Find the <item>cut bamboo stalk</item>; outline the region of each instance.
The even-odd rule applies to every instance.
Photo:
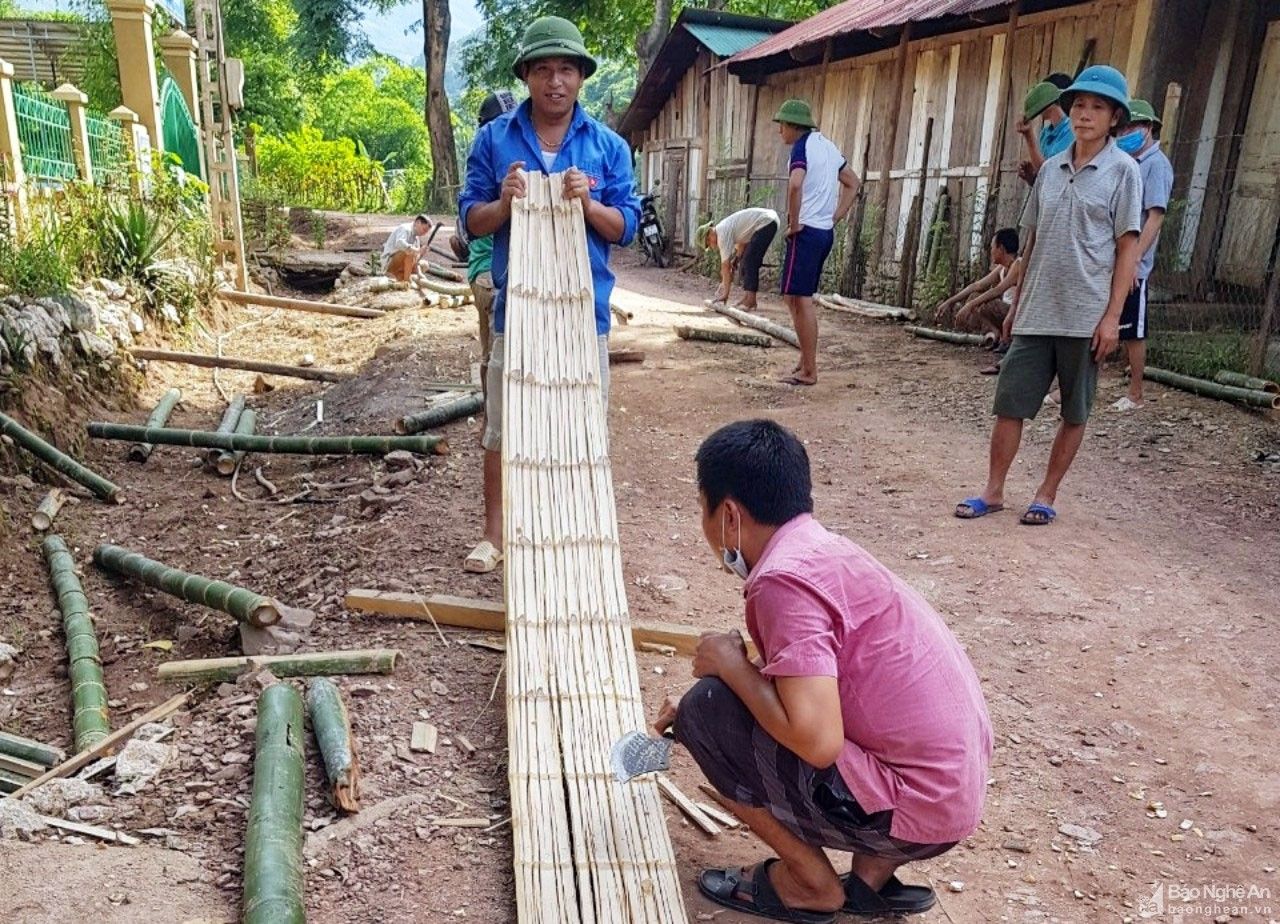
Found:
[[[720,302],[711,302],[708,306],[718,312],[745,326],[758,330],[794,347],[799,348],[798,338],[795,332],[768,319]]]
[[[367,319],[382,317],[386,313],[379,310],[340,304],[317,302],[309,300],[282,297],[227,289],[218,291],[218,296],[238,304],[253,306],[274,308]]]
[[[27,738],[18,735],[0,732],[0,753],[41,764],[45,768],[50,767],[65,759],[65,754],[61,749]]]
[[[771,347],[774,340],[768,336],[733,330],[721,330],[709,328],[697,328],[685,326],[677,326],[673,328],[679,339],[712,342],[729,343],[750,346]]]
[[[68,657],[68,674],[71,686],[73,709],[73,745],[76,751],[90,749],[101,742],[111,731],[107,708],[108,698],[103,678],[101,657],[87,598],[75,569],[75,563],[64,541],[58,535],[49,535],[44,540],[42,547],[63,621]]]
[[[13,798],[19,798],[52,779],[67,777],[113,751],[116,745],[129,738],[144,725],[162,720],[186,704],[190,697],[190,693],[179,693],[113,732],[95,746],[72,756],[29,783],[9,795]]]
[[[305,924],[303,840],[304,782],[305,778],[303,701],[296,690],[288,684],[278,683],[265,688],[259,698],[255,737],[253,783],[245,838],[243,924]]]
[[[43,773],[48,767],[36,762],[6,754],[0,752],[0,769],[27,779],[34,779]]]
[[[959,345],[982,346],[989,346],[995,343],[996,339],[994,335],[989,333],[982,335],[936,329],[913,325],[907,325],[902,329],[916,337],[935,340]]]
[[[1227,370],[1221,370],[1215,374],[1214,381],[1218,384],[1255,391],[1263,391],[1271,393],[1280,393],[1280,384],[1270,380]]]
[[[1165,385],[1206,397],[1241,403],[1251,406],[1272,410],[1280,408],[1280,394],[1225,385],[1204,379],[1183,375],[1155,367],[1147,366],[1144,371],[1144,378]]]
[[[208,368],[221,368],[252,372],[324,382],[340,382],[351,378],[351,374],[339,371],[267,362],[236,357],[219,356],[157,349],[133,348],[130,353],[135,359],[178,363]]]
[[[696,825],[709,835],[716,836],[720,834],[720,826],[702,811],[695,802],[678,789],[672,781],[660,773],[657,777],[657,784],[660,792],[675,805]]]
[[[346,705],[337,686],[326,678],[315,678],[308,683],[306,700],[313,730],[330,786],[330,797],[333,804],[343,812],[352,813],[359,811],[360,772],[355,741]]]
[[[231,657],[167,662],[157,669],[158,679],[166,681],[200,683],[232,680],[248,670],[265,667],[278,677],[325,676],[355,674],[387,674],[393,671],[401,654],[397,649],[367,649],[363,650],[342,650],[284,655]]]
[[[157,428],[165,426],[173,410],[181,399],[182,392],[176,388],[170,388],[161,398],[149,416],[146,425],[150,428]],[[139,463],[145,463],[154,449],[153,444],[139,443],[130,447],[129,454],[130,459]]]
[[[102,544],[95,549],[93,559],[98,567],[111,573],[136,579],[149,586],[186,601],[216,609],[234,617],[240,622],[263,628],[274,625],[281,620],[281,605],[272,599],[242,587],[218,580],[213,580],[176,569],[119,546]]]
[[[53,488],[44,497],[33,514],[31,521],[33,529],[39,532],[44,532],[48,530],[67,499],[66,493],[61,488]]]
[[[420,267],[425,268],[426,272],[433,276],[449,282],[462,283],[466,281],[464,276],[460,273],[452,269],[440,265],[430,261],[421,261]]]
[[[247,452],[316,455],[340,455],[359,454],[382,455],[399,449],[420,454],[446,454],[447,442],[441,437],[429,435],[387,436],[336,436],[322,437],[243,435],[166,428],[153,430],[138,426],[105,422],[92,422],[87,425],[88,434],[94,438],[135,441],[142,440],[154,443]]]
[[[213,466],[220,475],[229,477],[246,454],[244,450],[230,451],[222,450],[218,454]],[[245,409],[236,424],[234,433],[238,435],[253,435],[256,427],[256,412],[251,409]]]
[[[420,275],[419,280],[420,286],[432,292],[452,297],[470,296],[472,294],[470,286],[464,282],[450,282],[427,275]]]
[[[815,296],[815,302],[829,310],[879,320],[891,320],[914,321],[918,317],[914,311],[907,309],[882,305],[857,299],[849,298],[836,294]]]
[[[0,434],[10,437],[17,445],[69,479],[85,487],[102,500],[119,503],[122,499],[119,487],[78,462],[38,436],[20,425],[11,417],[0,412]]]
[[[610,309],[612,314],[619,324],[625,326],[634,318],[634,313],[623,309],[615,303],[610,303]]]
[[[472,393],[452,401],[434,406],[424,411],[399,418],[395,424],[396,432],[402,434],[413,434],[439,427],[455,420],[479,413],[484,410],[484,398],[478,393]]]
[[[214,433],[225,435],[230,435],[235,432],[235,428],[246,406],[246,397],[237,394],[228,404]],[[210,466],[214,466],[219,455],[222,450],[214,449],[208,449],[205,454],[206,461]]]
[[[21,775],[12,773],[8,771],[0,770],[0,794],[11,794],[20,790],[23,786],[29,782],[27,778]]]
[[[646,357],[645,351],[620,349],[618,350],[610,350],[608,354],[609,365],[633,363],[643,363]]]

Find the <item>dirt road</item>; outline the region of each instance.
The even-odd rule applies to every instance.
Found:
[[[701,439],[719,424],[749,415],[773,416],[805,438],[814,467],[816,515],[913,582],[943,614],[975,660],[995,724],[997,744],[983,829],[949,854],[905,871],[905,878],[934,885],[942,902],[923,921],[1135,921],[1159,885],[1169,911],[1184,889],[1213,883],[1270,891],[1237,901],[1243,920],[1280,919],[1280,782],[1275,755],[1280,680],[1275,585],[1280,575],[1280,476],[1252,462],[1255,449],[1280,446],[1280,426],[1256,414],[1153,387],[1148,410],[1126,417],[1100,412],[1059,500],[1060,520],[1048,529],[1018,526],[1013,511],[966,523],[950,515],[955,502],[979,487],[984,474],[991,380],[974,374],[985,353],[910,339],[896,326],[824,314],[820,385],[808,390],[774,384],[795,351],[678,342],[673,323],[726,324],[700,306],[710,287],[694,277],[631,266],[625,254],[616,301],[636,316],[614,339],[648,354],[644,366],[615,366],[611,411],[615,480],[632,614],[726,629],[740,623],[740,581],[720,572],[698,529],[691,457]],[[459,422],[445,430],[453,449],[373,506],[358,495],[386,472],[382,461],[261,457],[249,460],[288,495],[319,482],[303,502],[279,506],[243,471],[237,500],[226,481],[192,466],[189,452],[159,449],[144,468],[125,463],[121,446],[93,444],[89,456],[135,498],[121,511],[82,502],[59,523],[82,561],[105,538],[207,574],[238,579],[318,612],[315,647],[398,646],[407,654],[396,676],[345,682],[363,751],[366,811],[357,825],[336,820],[322,798],[319,767],[310,761],[308,900],[314,922],[513,920],[503,712],[497,651],[441,641],[427,628],[347,613],[340,597],[352,585],[500,598],[500,579],[462,574],[458,565],[479,531],[478,422]],[[464,378],[477,350],[471,311],[405,311],[373,322],[236,310],[224,327],[262,321],[226,337],[225,352],[294,362],[303,352],[360,377],[327,389],[322,433],[386,430],[392,416],[421,405],[424,381]],[[112,820],[131,830],[166,828],[166,847],[198,861],[209,921],[235,914],[252,743],[252,690],[206,694],[176,738],[178,758],[142,796],[111,799]],[[107,681],[121,716],[165,697],[152,672],[162,659],[230,653],[229,621],[113,582],[86,567],[86,584],[108,652]],[[43,568],[30,543],[8,543],[0,562],[8,592],[0,603],[0,637],[21,634],[25,655],[0,712],[3,727],[65,743],[67,689]],[[763,848],[744,832],[708,839],[670,812],[692,920],[739,921],[699,898],[690,881],[700,866],[757,861]],[[180,383],[188,396],[177,426],[211,426],[221,410],[207,371],[152,366],[149,394]],[[314,421],[319,386],[286,387],[256,399],[265,430],[293,433]],[[1047,416],[1031,426],[1010,482],[1010,507],[1030,501],[1055,423]],[[685,661],[641,654],[646,700],[655,707],[690,682]],[[410,724],[429,719],[449,742],[431,757],[407,752]],[[16,893],[51,909],[26,921],[64,920],[30,868],[18,874]],[[492,830],[442,829],[435,817],[488,816]],[[129,906],[100,899],[94,920],[131,920]],[[674,778],[695,792],[697,769],[677,751]],[[40,492],[16,487],[4,502],[26,511]],[[120,889],[141,904],[153,887],[143,875]],[[156,637],[177,640],[171,656],[138,647]],[[251,378],[222,373],[224,389],[246,391]],[[1099,392],[1102,407],[1122,392],[1113,375]],[[470,758],[451,742],[462,732],[480,749]],[[781,302],[769,298],[761,312],[781,318]]]

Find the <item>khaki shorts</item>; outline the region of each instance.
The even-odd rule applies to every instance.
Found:
[[[487,368],[491,352],[493,335],[493,324],[492,309],[496,295],[491,273],[485,272],[478,275],[470,284],[478,317],[478,329],[480,344],[482,390],[487,394]]]
[[[501,333],[494,335],[487,371],[485,405],[486,421],[481,443],[485,450],[498,451],[501,447],[503,416],[503,385],[505,338]],[[608,335],[598,335],[597,340],[601,374],[602,395],[606,412],[608,407],[609,385]]]
[[[1030,420],[1036,417],[1056,375],[1061,389],[1061,416],[1068,424],[1084,424],[1089,417],[1096,391],[1098,367],[1093,357],[1091,338],[1024,335],[1014,335],[1010,349],[1002,361],[996,387],[993,410],[995,416]]]

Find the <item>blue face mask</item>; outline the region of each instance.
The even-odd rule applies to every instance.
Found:
[[[1125,153],[1131,155],[1135,155],[1141,151],[1146,142],[1146,132],[1142,129],[1136,129],[1117,137],[1117,146]]]
[[[741,550],[741,527],[739,522],[738,547],[731,551],[725,544],[725,530],[724,521],[722,518],[722,562],[726,570],[735,574],[745,581],[749,574],[749,569]]]

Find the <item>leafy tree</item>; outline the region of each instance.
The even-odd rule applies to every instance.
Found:
[[[328,138],[346,137],[361,142],[370,156],[388,168],[400,169],[426,166],[429,155],[427,133],[421,113],[423,101],[421,75],[388,58],[377,58],[324,79],[316,96],[311,123]]]
[[[308,62],[317,69],[326,70],[368,53],[370,49],[367,38],[358,25],[366,8],[383,11],[403,4],[407,0],[291,0],[298,19],[293,41],[302,62]]]

